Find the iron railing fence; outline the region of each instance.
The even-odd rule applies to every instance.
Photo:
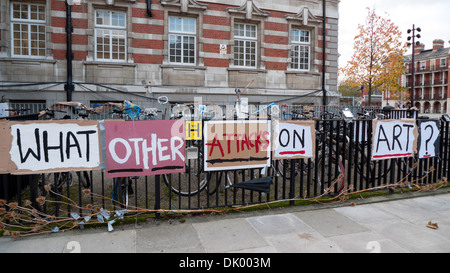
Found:
[[[2,175],[0,181],[0,197],[8,202],[14,201],[20,204],[30,199],[34,206],[49,215],[68,215],[72,212],[88,213],[97,208],[116,210],[124,207],[153,213],[157,210],[196,210],[246,205],[300,199],[312,199],[323,195],[339,197],[362,191],[419,185],[432,185],[446,180],[450,168],[449,131],[450,122],[440,119],[440,146],[437,158],[418,159],[414,157],[374,161],[370,160],[372,148],[372,120],[355,120],[334,119],[330,120],[315,120],[317,134],[315,154],[315,159],[272,160],[271,167],[261,169],[251,169],[214,172],[203,172],[203,146],[201,140],[186,141],[190,154],[186,162],[186,172],[177,174],[127,178],[123,181],[106,178],[103,171],[88,171],[89,194],[85,194],[85,185],[79,182],[81,173],[72,172],[73,183],[66,183],[47,191],[43,185],[54,185],[58,174],[50,174],[19,176]],[[44,196],[49,201],[42,205],[35,200],[40,196]],[[394,117],[409,117],[407,112],[394,112]],[[247,181],[257,182],[245,187]]]

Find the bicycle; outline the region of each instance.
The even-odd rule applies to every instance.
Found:
[[[60,194],[63,190],[65,185],[67,185],[67,191],[73,184],[74,180],[72,172],[57,172],[53,174],[53,181],[51,178],[52,173],[42,174],[38,185],[42,188],[42,192],[44,192],[44,187],[49,184],[51,191]],[[39,116],[40,118],[54,120],[55,118],[55,112],[66,113],[63,119],[70,119],[70,115],[67,115],[67,111],[60,110],[56,109],[50,109],[48,108],[40,112]],[[87,171],[79,172],[81,171],[76,171],[79,183],[86,189],[90,187],[90,176]],[[86,119],[88,116],[87,109],[82,109],[86,111],[85,113],[78,113],[79,117]],[[73,110],[77,112],[81,110],[81,108],[74,108]]]
[[[114,204],[118,204],[122,207],[128,207],[129,195],[133,195],[134,191],[132,185],[132,180],[134,179],[135,180],[139,178],[137,177],[119,177],[113,179],[113,187],[111,195],[111,199],[112,199]]]
[[[156,108],[145,108],[144,111],[139,114],[138,119],[139,120],[156,120],[158,117],[158,113],[161,113],[161,110],[159,110]]]
[[[23,115],[27,112],[32,110],[28,108],[23,108],[23,107],[19,109],[6,109],[6,111],[13,112],[12,115],[12,116]]]
[[[142,112],[140,107],[131,103],[132,102],[125,101],[122,107],[117,108],[113,108],[109,114],[120,119],[127,120],[155,120],[157,116],[158,110],[154,108],[147,108]],[[132,182],[133,178],[135,181],[140,178],[135,176],[136,177],[119,177],[113,178],[113,185],[111,193],[111,198],[113,203],[121,206],[122,207],[128,207],[129,195],[133,195],[134,191],[132,186]]]
[[[314,187],[315,184],[324,191],[326,191],[325,187],[330,188],[330,192],[339,193],[345,188],[346,183],[344,166],[342,156],[337,153],[333,146],[328,144],[332,141],[325,131],[316,131],[316,138],[320,140],[319,144],[317,145],[315,158],[299,160],[301,159],[281,159],[272,163],[273,176],[280,176],[290,181],[297,176],[305,176],[312,175],[312,179],[310,181]]]
[[[198,194],[206,189],[209,195],[216,193],[223,176],[225,178],[226,183],[225,187],[233,185],[234,179],[233,180],[227,171],[211,172],[204,172],[203,167],[203,153],[198,148],[199,142],[195,142],[190,148],[197,148],[193,153],[197,154],[186,158],[185,171],[181,173],[167,174],[162,174],[163,180],[168,188],[174,193],[180,196],[192,196]],[[216,176],[213,175],[214,172]]]
[[[365,180],[366,187],[373,186],[380,184],[382,179],[386,180],[388,175],[396,164],[399,170],[403,167],[403,174],[415,169],[418,161],[415,157],[386,159],[384,160],[372,160],[371,155],[371,148],[372,120],[381,120],[385,118],[384,114],[366,110],[362,113],[358,113],[359,117],[355,119],[344,109],[342,116],[343,116],[344,122],[351,125],[346,127],[348,131],[345,132],[341,129],[336,138],[340,146],[338,150],[346,152],[342,156],[343,159],[352,160],[347,163],[352,165],[355,169],[355,178],[358,174],[361,185]],[[352,149],[350,149],[350,142],[352,142]],[[419,175],[423,174],[419,169]],[[352,127],[353,133],[350,132]]]

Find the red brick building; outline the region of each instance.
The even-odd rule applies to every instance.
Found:
[[[433,41],[433,45],[432,49],[425,49],[425,45],[421,44],[415,47],[414,65],[415,69],[414,76],[414,106],[422,113],[447,113],[450,96],[449,74],[450,48],[446,48],[443,40],[438,39]],[[407,72],[403,80],[404,85],[408,88],[407,94],[411,94],[413,80],[412,75],[412,54],[405,56],[405,64],[407,68]],[[385,104],[390,101],[388,94],[385,94],[384,101]],[[390,102],[389,105],[394,105],[396,102]]]
[[[248,87],[249,103],[262,103],[300,95],[306,95],[301,101],[292,101],[297,104],[321,104],[321,95],[314,91],[322,89],[323,82],[330,99],[337,101],[337,82],[338,0],[293,0],[159,0],[76,0],[71,10],[73,28],[72,39],[73,60],[72,65],[74,89],[72,100],[88,104],[102,101],[145,100],[132,94],[152,97],[167,96],[170,101],[192,101],[196,96],[205,101],[227,104],[236,101],[235,89]],[[14,102],[23,101],[48,103],[66,100],[64,85],[67,81],[66,42],[66,5],[64,0],[2,0],[0,6],[0,95]],[[326,3],[325,51],[323,47],[323,3]]]

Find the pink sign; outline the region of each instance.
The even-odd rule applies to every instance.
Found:
[[[185,143],[184,120],[152,120],[150,121],[105,121],[106,165],[106,177],[110,178],[115,177],[140,176],[182,172],[185,170]]]

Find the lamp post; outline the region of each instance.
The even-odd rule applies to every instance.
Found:
[[[412,78],[412,82],[410,94],[411,100],[411,107],[414,107],[415,84],[415,47],[416,45],[420,45],[420,41],[415,42],[415,38],[421,38],[420,34],[415,34],[417,30],[417,32],[421,32],[421,28],[415,28],[415,27],[414,23],[412,29],[408,29],[407,33],[410,34],[412,31],[412,36],[407,36],[408,41],[412,41],[412,43],[408,42],[408,46],[412,46],[412,72],[411,70]]]
[[[323,10],[323,42],[322,40],[323,45],[321,46],[323,46],[322,51],[323,49],[322,55],[323,61],[322,74],[323,72],[322,79],[322,93],[323,91],[322,97],[322,101],[324,108],[327,104],[327,91],[325,86],[326,84],[326,35],[326,0],[322,0]]]
[[[72,101],[72,94],[75,88],[73,83],[72,80],[72,61],[74,57],[72,50],[72,34],[73,30],[71,14],[71,6],[74,4],[74,0],[67,0],[65,1],[66,9],[66,50],[67,72],[67,81],[64,87],[66,94],[67,101]]]

